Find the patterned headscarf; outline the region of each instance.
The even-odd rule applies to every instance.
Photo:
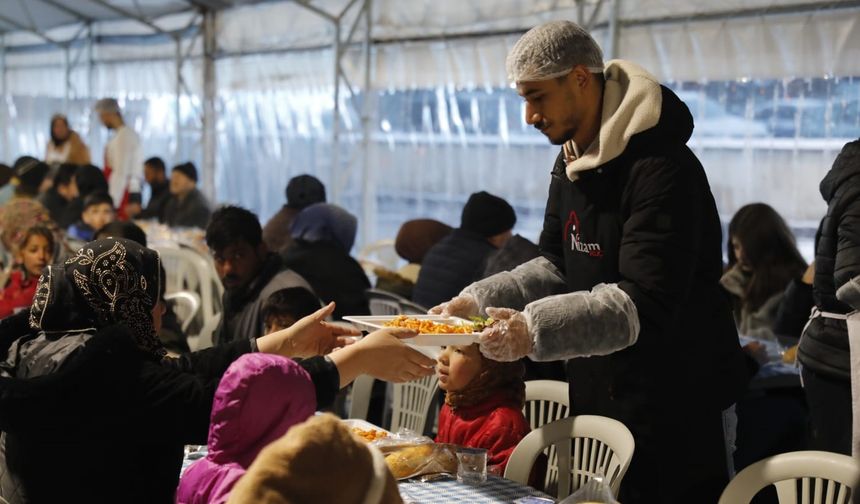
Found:
[[[49,333],[67,332],[101,328],[114,324],[121,324],[130,329],[137,345],[142,350],[160,358],[167,353],[157,337],[151,313],[160,296],[160,259],[158,253],[127,239],[109,238],[88,243],[62,265],[49,266],[41,276],[30,312],[30,324],[32,328]]]

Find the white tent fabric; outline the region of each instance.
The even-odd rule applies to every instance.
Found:
[[[484,189],[510,199],[520,215],[519,231],[534,240],[541,223],[549,167],[557,151],[523,121],[522,102],[509,87],[504,70],[504,56],[523,31],[544,20],[579,17],[575,0],[374,0],[372,90],[363,90],[359,44],[349,48],[343,66],[359,96],[341,92],[341,144],[331,146],[333,95],[333,24],[293,2],[262,2],[218,12],[216,200],[247,205],[266,219],[283,204],[286,180],[299,173],[314,173],[335,189],[339,203],[365,218],[361,223],[368,240],[391,237],[404,219],[430,216],[457,226],[460,206],[471,192]],[[819,10],[802,1],[740,0],[620,0],[618,56],[639,62],[679,92],[695,114],[697,129],[691,144],[705,163],[721,213],[726,221],[743,203],[765,200],[786,216],[804,239],[825,208],[815,188],[843,143],[860,135],[860,7],[846,2],[824,2]],[[169,37],[151,37],[152,29],[136,20],[116,20],[115,13],[91,26],[102,42],[94,44],[92,77],[84,64],[72,69],[69,101],[65,101],[64,53],[30,33],[5,34],[5,99],[0,107],[0,160],[44,151],[50,114],[63,110],[89,143],[98,161],[107,135],[89,110],[95,97],[119,96],[133,125],[143,135],[145,155],[161,155],[171,164],[189,159],[201,162],[202,43],[193,46],[182,74],[191,94],[180,99],[181,137],[175,129],[176,45]],[[172,0],[138,1],[151,14],[164,13],[152,22],[167,32],[186,29],[195,14]],[[607,48],[609,3],[584,2],[583,15],[595,22],[594,37]],[[38,26],[50,37],[65,41],[80,31],[78,26],[60,26],[60,17]],[[360,106],[370,100],[372,135],[368,154],[362,154]],[[312,0],[313,6],[336,15],[349,4],[348,0]],[[64,5],[81,9],[89,0],[65,0]],[[349,31],[356,9],[345,16],[344,31]],[[0,0],[0,10],[18,4],[17,0]],[[362,26],[357,26],[356,41],[363,39]],[[333,166],[335,147],[341,160]]]

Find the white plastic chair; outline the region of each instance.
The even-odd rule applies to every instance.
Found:
[[[550,445],[554,445],[558,454],[558,479],[557,496],[559,500],[565,498],[599,473],[603,474],[613,493],[617,495],[618,490],[632,458],[635,445],[633,437],[629,430],[619,421],[601,416],[582,415],[573,417],[564,418],[540,427],[523,438],[512,453],[507,465],[504,477],[527,485],[531,471],[538,456]]]
[[[438,379],[435,374],[415,381],[393,385],[393,400],[390,430],[395,433],[401,428],[407,428],[419,434],[423,433],[428,416],[428,412],[438,388]]]
[[[373,386],[375,380],[372,376],[366,375],[359,375],[353,382],[351,392],[350,406],[348,413],[348,418],[366,420]]]
[[[525,403],[523,409],[523,413],[532,431],[544,425],[569,416],[569,383],[555,380],[534,380],[525,382]],[[547,456],[547,469],[544,481],[544,489],[551,489],[558,482],[558,470],[557,451],[555,446],[551,445],[543,451]]]
[[[369,244],[360,250],[357,256],[357,260],[364,268],[368,272],[372,274],[373,268],[379,266],[392,271],[396,271],[400,259],[394,247],[395,239],[384,239]]]
[[[402,313],[400,304],[406,300],[395,294],[379,289],[367,289],[365,292],[371,314],[380,316],[389,315],[398,315]]]
[[[200,299],[200,312],[201,319],[200,328],[217,327],[217,321],[213,324],[213,320],[221,313],[221,297],[223,293],[223,288],[217,276],[211,258],[188,248],[163,247],[156,249],[159,253],[167,275],[166,282],[166,292],[171,293],[184,290],[196,293]]]
[[[555,380],[534,380],[525,382],[525,402],[523,413],[529,423],[531,429],[533,430],[546,424],[569,416],[569,383]]]
[[[844,455],[819,451],[799,451],[776,455],[753,464],[741,471],[727,486],[720,498],[719,504],[747,504],[764,486],[775,485],[779,503],[830,504],[848,504],[852,502],[854,490],[860,488],[860,463],[851,457]]]
[[[205,349],[213,346],[213,335],[220,322],[222,314],[220,313],[216,315],[203,325],[199,334],[195,335],[188,335],[187,340],[190,350],[195,351]]]
[[[181,324],[182,331],[187,334],[188,327],[197,315],[200,309],[201,302],[197,293],[189,291],[178,291],[164,295],[164,299],[173,304],[174,310]]]

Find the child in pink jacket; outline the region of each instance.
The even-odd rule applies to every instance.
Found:
[[[315,388],[308,373],[292,360],[272,354],[253,353],[244,355],[231,364],[221,380],[214,398],[208,437],[208,455],[190,466],[182,477],[175,497],[179,504],[224,504],[233,486],[264,447],[285,434],[290,427],[304,421],[313,414],[316,408]]]

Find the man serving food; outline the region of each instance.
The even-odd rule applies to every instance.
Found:
[[[541,256],[517,268],[472,284],[451,300],[430,312],[463,317],[485,314],[497,320],[480,335],[480,351],[491,360],[512,361],[525,356],[541,361],[565,359],[570,388],[571,414],[603,415],[623,422],[633,433],[637,449],[618,498],[625,503],[716,502],[730,475],[722,417],[742,393],[748,380],[729,305],[718,284],[722,270],[720,221],[703,167],[686,144],[694,128],[691,113],[678,97],[644,69],[629,61],[613,60],[604,64],[599,46],[584,29],[571,22],[550,22],[530,30],[514,46],[507,58],[507,71],[525,102],[525,120],[562,148],[551,171],[549,194],[540,241]]]

